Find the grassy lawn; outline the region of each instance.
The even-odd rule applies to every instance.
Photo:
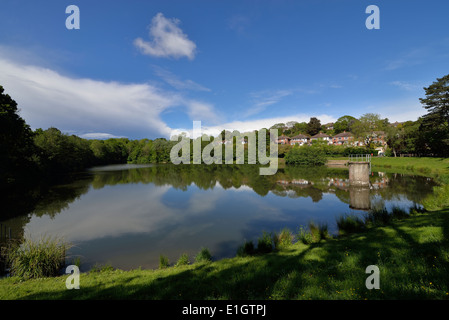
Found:
[[[133,270],[129,271],[113,270],[91,272],[80,274],[80,290],[67,290],[65,286],[66,276],[23,281],[13,277],[0,280],[0,299],[190,299],[341,299],[449,299],[449,209],[417,214],[404,219],[391,222],[388,226],[371,228],[364,232],[334,239],[330,239],[308,245],[298,242],[289,247],[273,253],[248,257],[240,257],[159,270]],[[368,276],[364,271],[368,265],[376,265],[380,272],[380,289],[367,290],[365,283]]]
[[[418,173],[425,174],[449,174],[449,158],[410,157],[372,157],[372,166],[380,168],[389,168],[406,170]]]

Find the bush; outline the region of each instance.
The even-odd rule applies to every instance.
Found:
[[[289,229],[285,228],[277,235],[278,234],[275,235],[277,240],[275,243],[275,248],[286,248],[292,245],[293,243],[293,238],[294,238],[292,233]]]
[[[178,260],[175,265],[175,267],[183,266],[184,265],[188,265],[190,263],[189,258],[187,254],[188,253],[183,253]]]
[[[29,238],[25,238],[21,244],[11,244],[6,251],[6,258],[7,262],[10,266],[11,274],[25,279],[45,277],[57,276],[65,264],[66,252],[71,246],[61,239],[45,236],[38,240],[33,240]]]
[[[285,155],[285,160],[286,164],[296,165],[311,166],[318,166],[325,165],[327,161],[326,154],[320,146],[321,145],[314,145],[310,146],[295,147],[293,148]]]
[[[238,248],[237,252],[237,256],[242,257],[254,255],[256,251],[254,245],[253,241],[245,241],[245,243]]]
[[[257,253],[268,253],[273,251],[273,242],[272,237],[270,233],[264,231],[262,236],[258,238]]]
[[[312,235],[309,231],[305,230],[301,225],[299,232],[298,230],[297,239],[297,240],[302,242],[305,244],[309,244],[313,243],[313,239]]]
[[[200,251],[195,257],[195,262],[197,263],[204,262],[208,262],[212,260],[212,256],[209,250],[208,249],[203,247]]]
[[[168,257],[164,256],[165,255],[160,255],[159,260],[159,269],[163,269],[169,267],[169,261]]]

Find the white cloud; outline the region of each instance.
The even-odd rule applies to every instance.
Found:
[[[80,134],[79,137],[86,139],[96,139],[100,140],[107,139],[119,138],[123,138],[123,137],[112,135],[114,134],[104,133],[97,133],[92,132],[90,133]]]
[[[20,114],[32,128],[47,128],[53,126],[65,132],[82,134],[86,137],[101,137],[106,138],[118,135],[148,137],[169,137],[171,129],[160,117],[161,113],[172,108],[181,108],[189,115],[195,118],[201,115],[203,120],[216,119],[212,105],[187,98],[176,92],[164,91],[145,83],[136,83],[126,84],[112,81],[108,82],[82,78],[69,77],[50,69],[32,65],[24,65],[5,57],[0,49],[0,83],[4,88],[6,93],[10,94],[17,102],[21,110]]]
[[[196,44],[188,38],[178,26],[181,22],[177,19],[166,19],[162,13],[158,13],[152,20],[149,33],[151,40],[150,42],[144,40],[140,38],[135,39],[134,44],[144,54],[159,57],[170,57],[177,58],[186,57],[191,60],[194,59],[196,52]]]
[[[186,103],[188,108],[187,112],[190,118],[196,121],[206,121],[212,123],[218,123],[219,119],[219,115],[215,112],[212,105],[207,103],[194,100],[186,101]]]

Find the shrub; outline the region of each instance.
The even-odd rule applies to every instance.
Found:
[[[297,238],[299,242],[300,241],[304,243],[305,244],[309,244],[313,243],[313,239],[312,235],[309,231],[305,230],[301,225],[299,232],[298,230]]]
[[[168,257],[164,256],[165,255],[160,255],[159,260],[159,269],[163,269],[169,267],[169,261]]]
[[[257,253],[268,253],[273,251],[273,243],[271,234],[265,231],[264,231],[262,236],[258,238]]]
[[[318,225],[313,222],[309,222],[309,229],[307,232],[302,226],[300,229],[297,236],[297,239],[305,244],[317,243],[318,242],[327,239],[331,237],[328,231],[328,227],[327,224],[322,224]]]
[[[326,154],[323,150],[319,145],[308,146],[296,147],[292,148],[285,156],[285,160],[286,164],[296,165],[311,166],[318,166],[325,165],[327,161]]]
[[[180,266],[187,265],[190,263],[189,258],[187,254],[188,253],[183,253],[178,260],[175,265],[176,267]]]
[[[195,262],[197,263],[204,262],[208,262],[212,260],[212,256],[210,252],[207,248],[203,247],[195,257]]]
[[[18,244],[13,243],[6,249],[6,258],[7,262],[10,266],[11,274],[25,279],[34,278],[57,276],[65,264],[66,252],[71,246],[61,239],[44,236],[37,240],[33,240],[30,238],[25,238],[22,243]]]
[[[276,233],[276,238],[277,240],[275,244],[275,248],[286,248],[292,245],[293,243],[293,238],[294,238],[292,233],[289,229],[285,228],[277,235]]]

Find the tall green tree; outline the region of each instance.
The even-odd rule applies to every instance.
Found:
[[[419,98],[424,108],[429,112],[423,117],[423,122],[421,128],[422,131],[426,132],[426,137],[428,146],[432,153],[446,156],[449,155],[449,75],[439,78],[429,86],[424,88],[425,92],[426,98]]]
[[[4,93],[4,88],[0,85],[0,184],[4,185],[8,183],[24,177],[33,170],[32,166],[33,148],[32,131],[23,118],[20,117],[17,103],[9,95]]]
[[[307,126],[306,130],[308,134],[312,136],[318,134],[321,130],[321,124],[320,120],[315,117],[312,117],[307,125]]]

